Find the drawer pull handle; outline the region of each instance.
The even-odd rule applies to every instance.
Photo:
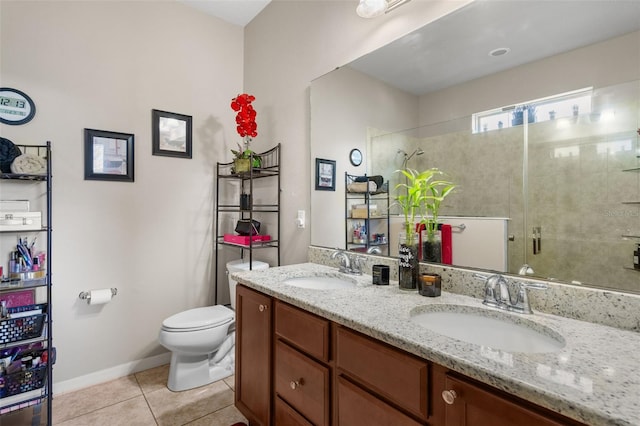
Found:
[[[446,390],[442,392],[442,397],[445,402],[450,405],[454,404],[455,400],[457,397],[457,393],[453,390]]]
[[[262,312],[266,311],[268,307],[267,305],[261,304],[259,306],[259,311]]]
[[[294,390],[303,385],[304,385],[304,381],[303,378],[298,379],[300,380],[291,381],[290,384],[291,389]]]

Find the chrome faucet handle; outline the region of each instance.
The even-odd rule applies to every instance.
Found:
[[[531,308],[529,299],[527,289],[538,289],[543,290],[548,288],[545,284],[537,283],[531,283],[517,282],[518,287],[517,298],[515,302],[510,305],[509,310],[520,313],[527,314],[532,314],[533,312]]]
[[[362,256],[360,256],[354,254],[354,255],[350,256],[351,269],[351,273],[358,275],[362,275],[362,263],[364,259]]]

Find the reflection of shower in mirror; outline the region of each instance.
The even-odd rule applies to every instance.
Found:
[[[397,153],[402,153],[404,156],[403,165],[403,169],[406,169],[408,161],[415,155],[419,156],[423,154],[425,153],[422,149],[422,148],[418,148],[411,153],[412,154],[407,154],[407,152],[402,149],[398,149]]]

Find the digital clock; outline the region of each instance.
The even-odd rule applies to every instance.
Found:
[[[25,93],[19,90],[10,88],[0,88],[0,123],[11,125],[20,125],[29,122],[35,115],[36,108],[32,99]]]

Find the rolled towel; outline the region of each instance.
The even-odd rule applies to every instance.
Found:
[[[45,159],[34,154],[30,153],[25,153],[15,158],[11,164],[11,172],[18,174],[42,174],[46,173],[46,169],[47,165]]]
[[[0,171],[3,173],[11,173],[11,164],[15,158],[21,155],[22,153],[18,146],[14,144],[9,140],[5,138],[0,137]]]
[[[356,193],[375,192],[378,188],[375,182],[371,181],[366,182],[357,182],[351,183],[347,185],[347,192]]]

